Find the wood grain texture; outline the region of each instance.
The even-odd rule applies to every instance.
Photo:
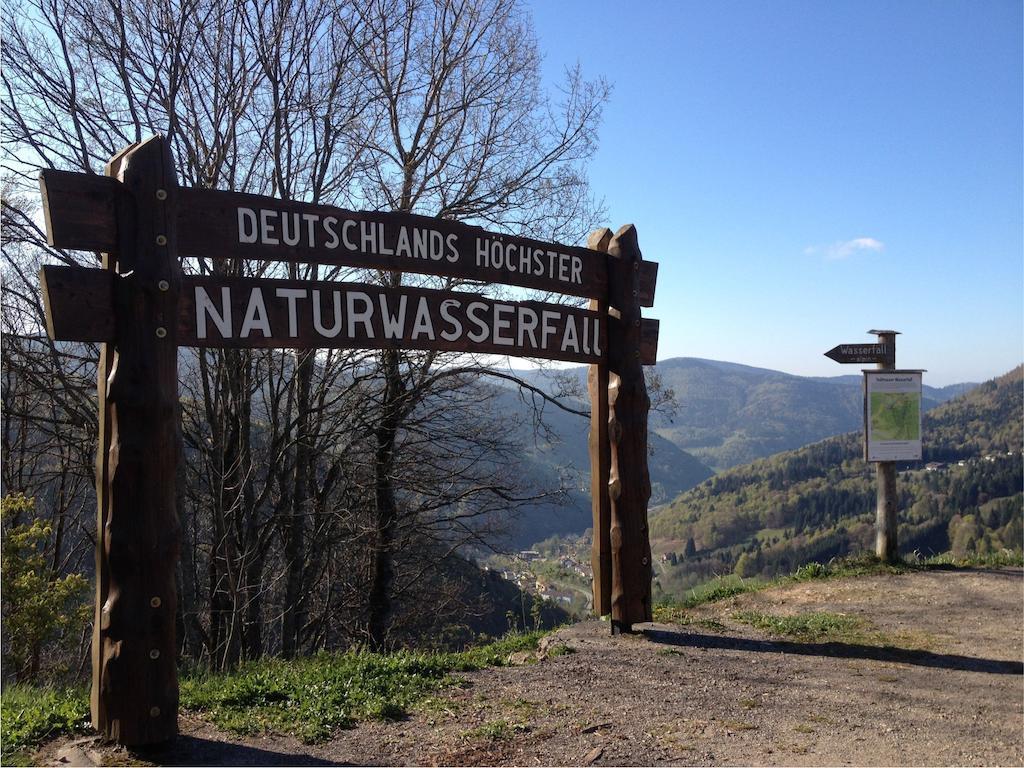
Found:
[[[652,617],[651,588],[652,567],[647,518],[647,507],[651,492],[647,460],[649,398],[647,394],[640,352],[641,317],[638,295],[641,256],[635,228],[628,224],[618,231],[609,246],[609,255],[631,268],[633,279],[610,283],[609,302],[620,311],[619,321],[611,324],[609,331],[609,429],[610,457],[609,494],[611,502],[610,539],[612,558],[612,631],[631,631],[633,624],[650,621]]]
[[[112,341],[114,337],[113,274],[106,270],[47,265],[40,268],[40,280],[42,291],[47,332],[51,339],[66,341]]]
[[[610,453],[608,438],[608,366],[606,362],[589,365],[588,386],[591,406],[590,427],[588,442],[591,472],[590,482],[592,505],[592,551],[591,555],[593,611],[596,616],[605,616],[611,612],[611,587],[612,577],[610,531],[610,500],[608,492]],[[594,230],[588,238],[588,248],[605,253],[613,235],[608,228]],[[607,298],[590,300],[590,309],[607,319]]]
[[[40,172],[39,181],[48,244],[56,248],[88,250],[107,252],[115,250],[118,236],[116,218],[118,198],[123,192],[117,180],[112,177],[48,169]]]
[[[898,501],[895,462],[876,462],[877,495],[876,500],[876,556],[886,563],[894,563],[899,559],[897,515]],[[878,345],[884,348],[886,354],[883,360],[876,363],[876,370],[895,370],[896,339],[897,331],[871,331],[877,333]],[[865,439],[865,453],[867,450],[868,425],[865,419],[864,429]]]
[[[97,482],[100,498],[97,564],[98,620],[94,636],[92,717],[94,726],[106,738],[131,747],[164,742],[176,736],[178,699],[175,633],[176,590],[174,577],[180,542],[174,485],[180,453],[177,384],[177,351],[174,330],[179,274],[173,233],[174,168],[163,137],[155,137],[120,154],[109,166],[119,177],[134,204],[118,211],[118,248],[105,259],[113,267],[115,332],[113,344],[104,345],[101,361],[101,432]],[[157,189],[168,194],[158,200]]]
[[[647,366],[656,364],[660,326],[660,321],[656,319],[641,318],[639,346],[641,364]]]

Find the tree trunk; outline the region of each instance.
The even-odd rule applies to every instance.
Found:
[[[374,524],[373,561],[369,599],[369,637],[373,648],[382,649],[385,645],[391,610],[390,592],[394,576],[393,555],[398,513],[392,477],[395,443],[401,419],[401,398],[404,393],[404,387],[399,368],[398,352],[394,350],[384,350],[381,357],[384,376],[384,387],[381,420],[375,432],[374,477]]]

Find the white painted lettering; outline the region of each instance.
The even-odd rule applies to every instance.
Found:
[[[576,255],[572,255],[572,276],[571,281],[576,284],[582,284],[582,279],[581,275],[582,269],[582,259]]]
[[[580,350],[579,345],[578,336],[575,319],[574,315],[568,314],[566,317],[566,323],[561,344],[561,352],[567,352],[571,346],[573,352],[578,354]]]
[[[269,220],[278,216],[277,212],[269,209],[260,209],[260,241],[264,244],[276,245],[280,242],[274,235],[274,224]]]
[[[307,243],[308,247],[312,248],[316,247],[315,226],[320,217],[316,214],[303,214],[302,217],[307,225]]]
[[[448,235],[446,239],[447,252],[446,260],[451,263],[457,262],[459,258],[459,254],[457,248],[457,235],[453,233]]]
[[[441,233],[430,229],[430,259],[433,261],[440,261],[444,256],[444,238]]]
[[[238,235],[240,243],[251,244],[256,242],[258,234],[257,229],[257,219],[255,211],[249,208],[240,207],[237,209],[238,219]]]
[[[380,308],[384,334],[384,338],[397,339],[401,339],[403,334],[407,301],[407,297],[404,293],[399,295],[399,303],[397,315],[393,315],[389,307],[387,295],[382,293],[379,297]]]
[[[378,235],[377,241],[380,254],[388,256],[394,255],[394,251],[386,246],[385,227],[383,223],[377,223]]]
[[[259,330],[266,339],[272,335],[261,288],[252,288],[239,336],[241,338],[247,338],[253,330]]]
[[[420,259],[429,259],[429,230],[414,228],[413,235],[413,241],[414,257]]]
[[[502,330],[511,329],[511,321],[503,318],[503,315],[514,313],[516,307],[509,305],[495,303],[493,307],[493,340],[496,345],[513,346],[515,342],[511,336],[502,336]]]
[[[468,333],[467,336],[471,341],[479,343],[488,339],[489,333],[489,329],[484,319],[478,316],[477,312],[486,311],[487,305],[481,302],[473,301],[467,307],[467,317],[471,323],[477,327],[477,331]]]
[[[347,325],[349,338],[355,338],[355,323],[362,323],[365,330],[365,336],[370,339],[374,339],[374,332],[372,323],[373,305],[370,296],[363,292],[355,291],[346,294],[347,314]],[[362,304],[363,309],[357,312],[355,307],[356,300]]]
[[[348,250],[353,251],[357,250],[357,246],[355,242],[350,239],[350,230],[355,228],[357,224],[354,220],[345,220],[342,226],[342,238],[344,245]]]
[[[220,312],[204,288],[200,286],[195,286],[196,333],[198,339],[207,339],[207,315],[212,320],[222,338],[228,339],[232,337],[230,288],[221,286],[221,307]]]
[[[285,244],[291,246],[297,245],[301,236],[300,227],[300,215],[296,213],[283,212],[282,217],[282,239]]]
[[[332,250],[338,247],[339,240],[336,228],[338,222],[335,217],[326,217],[323,222],[323,225],[325,230],[329,236],[329,239],[324,243],[324,247]]]
[[[306,289],[294,288],[278,288],[275,295],[286,300],[288,307],[288,333],[289,337],[294,338],[298,336],[297,303],[298,298],[305,299],[309,293]]]
[[[463,326],[459,319],[451,313],[452,307],[456,309],[461,306],[461,302],[453,299],[443,300],[440,306],[440,313],[443,320],[451,326],[451,331],[445,330],[440,333],[442,339],[452,342],[460,338],[463,332]]]
[[[320,293],[319,290],[312,290],[313,320],[313,325],[316,332],[327,338],[334,338],[339,334],[342,326],[342,315],[341,292],[336,290],[331,292],[333,299],[333,313],[334,323],[330,328],[326,327],[323,322]]]
[[[417,309],[415,320],[411,334],[411,339],[415,340],[421,335],[425,335],[427,339],[434,340],[435,336],[427,299],[421,296]]]
[[[376,232],[376,228],[373,222],[365,222],[360,222],[360,239],[362,251],[370,253],[376,253],[377,249]]]
[[[518,314],[518,333],[517,337],[519,346],[524,346],[525,335],[529,335],[531,346],[536,349],[538,345],[535,333],[538,323],[538,317],[535,311],[526,307],[520,307]]]
[[[395,254],[399,256],[410,257],[411,255],[411,246],[409,236],[406,227],[403,226],[399,228],[395,250]]]
[[[548,343],[549,339],[556,332],[556,328],[552,323],[556,322],[561,317],[561,313],[557,311],[543,310],[541,313],[541,349],[548,349]]]

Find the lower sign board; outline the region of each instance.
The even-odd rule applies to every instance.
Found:
[[[413,288],[386,288],[366,284],[201,276],[183,277],[178,304],[176,343],[181,346],[235,348],[396,348],[485,353],[591,363],[605,360],[608,318],[586,309],[546,303],[499,301],[476,294]],[[110,341],[114,333],[112,293],[117,280],[128,280],[100,270],[47,266],[42,269],[48,329],[55,340]]]
[[[922,430],[921,426],[922,376],[921,371],[864,371],[864,397],[866,436],[865,459],[872,462],[891,461],[913,461],[922,459]]]

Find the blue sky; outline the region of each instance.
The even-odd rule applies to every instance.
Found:
[[[896,328],[898,366],[929,369],[925,381],[933,386],[997,376],[1024,361],[1024,253],[1022,5],[1018,0],[859,2],[620,2],[536,0],[530,5],[549,83],[578,61],[588,77],[603,76],[615,86],[601,129],[601,148],[589,171],[595,192],[607,204],[610,227],[635,222],[645,257],[660,263],[656,305],[647,315],[661,319],[659,358],[693,356],[732,361],[804,375],[857,374],[859,366],[840,366],[822,355],[837,343],[874,341],[867,328]]]

